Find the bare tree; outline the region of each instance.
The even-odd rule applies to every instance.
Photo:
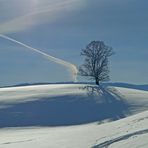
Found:
[[[82,49],[81,55],[86,57],[83,65],[79,67],[79,73],[81,76],[85,76],[91,79],[95,80],[96,84],[99,85],[101,81],[108,81],[109,79],[109,69],[108,65],[109,61],[108,59],[113,53],[113,49],[110,47],[106,45],[105,45],[103,41],[92,41],[91,43],[87,45],[85,49]]]

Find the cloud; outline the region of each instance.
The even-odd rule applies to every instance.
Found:
[[[42,3],[40,2],[37,6],[37,0],[36,1],[36,3],[35,4],[35,0],[32,0],[32,6],[33,4],[35,5],[32,9],[32,11],[30,11],[20,16],[15,17],[2,23],[0,23],[0,33],[2,34],[11,33],[15,32],[22,31],[31,27],[34,25],[44,23],[47,21],[47,22],[51,22],[55,21],[58,17],[62,16],[63,14],[68,12],[71,11],[78,9],[81,5],[83,0],[80,2],[77,0],[55,0],[45,1]]]

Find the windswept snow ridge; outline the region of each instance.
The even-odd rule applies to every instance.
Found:
[[[77,76],[78,70],[76,66],[75,65],[68,62],[64,60],[57,58],[46,53],[41,51],[41,50],[34,48],[25,44],[14,39],[2,34],[0,34],[0,37],[10,41],[18,44],[31,50],[37,53],[38,53],[43,56],[47,59],[56,63],[62,65],[67,68],[71,70],[72,78],[73,81],[77,81]]]

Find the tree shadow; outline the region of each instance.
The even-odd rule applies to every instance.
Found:
[[[121,118],[125,117],[125,112],[129,111],[128,110],[128,105],[124,102],[121,99],[117,98],[111,94],[106,89],[93,86],[88,86],[87,88],[83,88],[87,90],[87,95],[70,95],[72,94],[67,95],[52,97],[39,98],[35,98],[35,100],[26,102],[14,103],[7,103],[0,102],[1,106],[2,105],[6,107],[0,108],[0,128],[7,127],[13,127],[36,126],[58,126],[75,125],[82,124],[109,119],[115,120]]]
[[[101,103],[99,107],[101,107],[102,111],[100,112],[102,113],[104,117],[110,117],[110,119],[116,120],[116,119],[125,117],[128,114],[130,114],[129,107],[128,103],[124,100],[123,100],[122,96],[119,95],[117,91],[114,90],[113,92],[109,90],[105,87],[99,86],[93,85],[95,86],[89,85],[91,86],[87,86],[82,89],[86,89],[87,91],[88,96],[96,98],[99,101],[101,101]],[[103,105],[104,109],[102,109],[101,105]]]

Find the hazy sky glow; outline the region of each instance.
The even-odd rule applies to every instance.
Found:
[[[4,19],[0,25],[0,31],[2,34],[7,33],[22,31],[34,26],[34,25],[38,24],[38,25],[43,23],[48,22],[48,23],[53,21],[57,18],[61,16],[61,13],[65,13],[72,10],[77,9],[75,8],[79,7],[78,2],[78,0],[41,0],[43,1],[35,0],[14,0],[10,1],[6,0],[7,1],[3,1],[0,3],[4,3],[4,6],[7,6],[4,13],[8,12],[6,18],[10,16],[10,19],[5,21]],[[10,9],[8,5],[12,6],[10,4],[15,2],[16,4],[16,6],[12,7],[12,13],[14,12],[16,16],[11,17],[12,14],[9,14],[9,9]],[[20,7],[22,7],[22,10],[20,10]],[[18,11],[20,14],[22,15],[18,15]],[[25,7],[24,5],[25,3]],[[26,10],[27,8],[27,12]],[[48,16],[48,20],[47,18]]]
[[[148,83],[147,75],[148,71],[147,62],[148,64],[148,27],[148,11],[147,7],[148,3],[147,0],[124,0],[126,1],[113,0],[58,0],[0,0],[0,34],[4,34],[9,36],[34,48],[41,49],[47,53],[73,63],[78,66],[82,63],[82,59],[80,56],[80,50],[86,46],[91,40],[103,40],[108,45],[113,47],[116,53],[111,59],[111,80],[116,81],[132,83]],[[69,74],[64,68],[56,64],[48,62],[41,57],[29,51],[26,48],[8,41],[0,38],[0,86],[19,83],[30,82],[42,82],[71,81]]]

